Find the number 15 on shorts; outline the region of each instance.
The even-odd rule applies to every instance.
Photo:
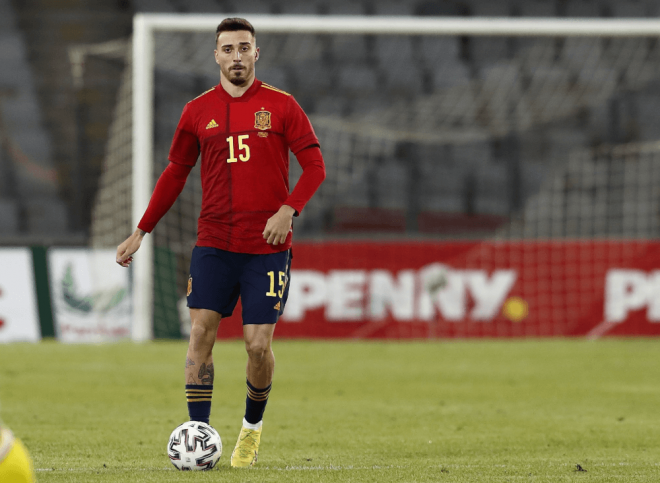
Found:
[[[283,295],[287,282],[286,272],[279,271],[279,286],[280,288],[276,294],[275,290],[275,271],[270,271],[267,273],[270,279],[270,290],[265,294],[268,296],[275,297],[277,296],[281,298]]]

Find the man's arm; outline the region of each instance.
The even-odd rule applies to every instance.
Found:
[[[147,233],[151,232],[158,222],[172,206],[185,185],[188,175],[193,167],[170,162],[159,178],[149,203],[148,207],[137,228],[125,241],[118,246],[117,251],[116,260],[118,264],[124,267],[128,267],[132,261],[132,256],[139,248],[143,238]]]
[[[270,244],[276,245],[285,243],[287,237],[292,225],[292,218],[300,213],[305,205],[311,198],[325,178],[326,174],[323,158],[319,147],[315,145],[302,150],[295,155],[303,170],[303,172],[294,189],[277,213],[268,220],[262,237]]]

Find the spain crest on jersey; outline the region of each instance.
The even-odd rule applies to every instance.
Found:
[[[271,112],[262,110],[255,113],[255,128],[263,130],[270,129],[271,127]]]

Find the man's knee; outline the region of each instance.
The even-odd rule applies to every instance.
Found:
[[[258,337],[253,339],[245,341],[246,350],[250,358],[257,361],[262,360],[269,354],[271,350],[271,346],[270,341],[267,337]]]
[[[220,318],[219,314],[211,313],[208,311],[196,311],[191,310],[191,324],[190,343],[193,349],[207,349],[212,348],[216,338]]]
[[[213,324],[209,324],[198,321],[192,323],[191,328],[191,338],[198,340],[205,340],[215,338],[216,332],[217,330]]]

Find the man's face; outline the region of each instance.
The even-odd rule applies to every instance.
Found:
[[[237,86],[242,86],[247,84],[254,76],[254,65],[259,56],[259,50],[255,44],[255,39],[249,31],[243,30],[238,31],[227,31],[220,33],[216,43],[215,58],[217,63],[220,67],[222,75],[233,84]]]

